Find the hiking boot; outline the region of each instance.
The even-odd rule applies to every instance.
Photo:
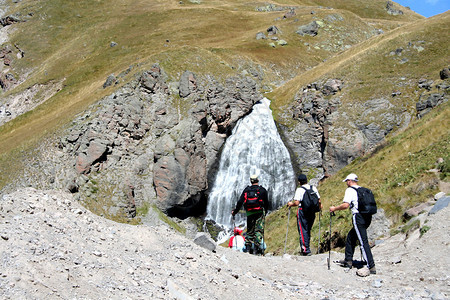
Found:
[[[357,270],[356,274],[361,277],[365,277],[370,275],[371,273],[370,269],[366,266],[363,267]]]
[[[254,249],[252,244],[246,244],[244,250],[244,252],[251,254],[255,253],[254,252]]]
[[[352,261],[348,260],[340,260],[335,262],[340,265],[342,267],[351,269],[352,267]]]
[[[376,269],[374,265],[373,267],[368,270],[370,270],[370,274],[374,274],[372,275],[376,274]]]
[[[255,251],[255,255],[262,256],[264,256],[264,250],[260,249],[258,249]]]
[[[311,252],[307,252],[301,251],[299,252],[300,256],[311,256],[312,255]]]

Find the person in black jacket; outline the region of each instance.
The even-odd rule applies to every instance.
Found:
[[[265,216],[267,213],[269,204],[267,190],[263,187],[259,185],[259,180],[257,175],[252,175],[250,178],[251,185],[246,187],[243,191],[238,202],[237,203],[235,208],[232,212],[233,217],[237,214],[243,205],[247,216],[247,234],[245,242],[246,250],[249,254],[264,255],[264,249],[263,245]]]

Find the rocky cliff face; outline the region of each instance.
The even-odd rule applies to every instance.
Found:
[[[440,73],[440,79],[434,80],[421,79],[416,84],[418,88],[416,110],[396,101],[397,94],[393,92],[390,98],[383,97],[377,98],[376,97],[360,102],[349,101],[343,97],[346,86],[345,82],[338,79],[330,79],[309,84],[298,92],[293,103],[286,107],[281,115],[282,122],[287,126],[280,126],[287,146],[291,149],[294,163],[297,168],[309,173],[318,180],[324,176],[328,176],[336,172],[357,158],[375,149],[385,138],[390,133],[406,127],[414,117],[421,117],[439,104],[447,102],[449,98],[448,79],[448,68],[444,68]]]
[[[249,78],[230,78],[223,84],[207,78],[197,79],[194,73],[185,72],[177,83],[169,83],[177,87],[169,89],[168,77],[158,65],[154,65],[151,69],[139,75],[134,81],[100,101],[86,112],[74,120],[58,143],[48,142],[30,162],[30,169],[26,171],[23,185],[44,186],[69,190],[90,209],[105,216],[114,217],[135,217],[137,208],[153,203],[170,215],[182,218],[204,214],[206,207],[206,196],[210,182],[214,179],[215,166],[222,144],[238,120],[251,111],[253,104],[263,98],[258,91],[256,82]]]
[[[198,78],[192,72],[186,71],[177,82],[171,82],[159,65],[154,65],[151,69],[142,73],[132,82],[103,99],[72,122],[58,142],[50,141],[42,145],[35,157],[31,158],[20,185],[64,189],[71,192],[91,210],[107,217],[128,219],[136,216],[136,210],[154,204],[169,215],[183,218],[202,215],[206,209],[209,187],[214,180],[221,147],[237,121],[251,111],[253,104],[262,98],[256,82],[248,77],[234,77],[220,83],[210,78]],[[395,104],[395,99],[377,98],[360,103],[342,102],[342,92],[346,89],[345,82],[338,79],[331,79],[310,84],[298,92],[293,103],[281,115],[286,126],[279,126],[286,145],[290,151],[294,167],[308,173],[313,182],[336,172],[356,158],[374,149],[394,129],[406,127],[415,113]],[[423,91],[417,104],[417,114],[421,116],[434,106],[448,100],[448,77],[436,82],[418,82]]]

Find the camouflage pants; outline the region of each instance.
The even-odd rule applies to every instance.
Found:
[[[247,216],[247,235],[245,240],[246,250],[255,249],[261,249],[261,245],[263,241],[264,236],[264,232],[265,220],[264,213],[259,213]],[[254,245],[254,248],[251,246]]]

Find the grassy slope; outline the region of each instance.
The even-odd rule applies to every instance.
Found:
[[[356,160],[322,183],[319,188],[324,207],[324,213],[321,225],[323,235],[328,230],[329,222],[329,215],[326,211],[330,205],[337,205],[341,203],[346,186],[342,181],[348,173],[353,172],[359,175],[361,185],[371,188],[374,192],[378,204],[394,222],[394,228],[401,224],[403,211],[420,203],[428,201],[438,190],[436,184],[436,175],[427,171],[436,168],[436,162],[438,158],[444,158],[448,165],[450,149],[450,104],[446,103],[423,118],[414,122],[404,131],[395,136],[390,138],[374,153]],[[267,221],[266,237],[269,247],[268,251],[283,253],[287,222],[287,208],[283,208],[270,216]],[[295,214],[292,210],[289,230],[288,245],[288,253],[299,252],[298,235],[295,223]],[[333,230],[345,235],[350,226],[349,211],[337,212],[337,217],[333,221]],[[318,221],[316,220],[313,232],[312,247],[317,248]],[[446,174],[448,182],[448,166]]]
[[[342,78],[346,85],[345,89],[349,93],[344,97],[344,101],[363,101],[377,95],[377,97],[389,95],[393,89],[399,89],[396,85],[403,76],[414,82],[424,76],[428,77],[432,74],[438,74],[448,62],[447,58],[448,48],[441,45],[448,45],[449,40],[447,35],[441,33],[449,30],[450,12],[433,18],[414,22],[395,29],[385,34],[377,36],[363,42],[290,80],[289,82],[270,93],[270,97],[274,99],[274,107],[277,111],[291,102],[299,89],[307,84],[323,78]],[[399,48],[407,49],[409,42],[417,43],[417,47],[421,45],[426,49],[421,52],[416,50],[403,53],[409,59],[408,63],[403,64],[389,56],[390,52]],[[407,99],[413,91],[409,89],[402,92]]]

